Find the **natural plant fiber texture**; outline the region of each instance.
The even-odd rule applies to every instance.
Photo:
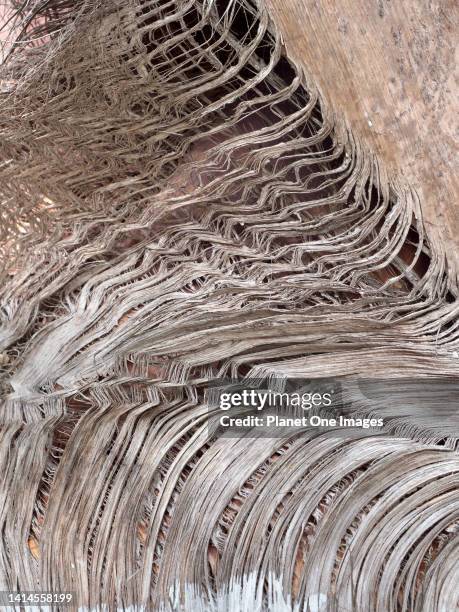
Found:
[[[91,609],[208,612],[339,610],[372,611],[451,611],[457,607],[459,576],[459,509],[457,435],[446,439],[437,418],[420,427],[406,413],[397,436],[333,436],[308,429],[289,439],[216,439],[209,436],[205,388],[215,377],[274,376],[444,377],[453,381],[459,374],[457,285],[443,254],[426,236],[416,192],[389,179],[376,160],[322,102],[314,83],[286,57],[282,42],[262,3],[239,0],[92,0],[87,2],[36,0],[23,4],[8,25],[15,37],[0,68],[0,180],[2,249],[1,300],[1,534],[0,585],[3,589],[75,591],[78,606]]]

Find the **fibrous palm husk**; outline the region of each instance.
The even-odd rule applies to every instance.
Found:
[[[457,602],[459,501],[456,438],[433,413],[420,424],[412,398],[392,435],[335,435],[309,429],[288,438],[217,438],[209,435],[205,385],[220,377],[434,377],[453,382],[459,373],[457,280],[441,247],[427,238],[417,193],[388,177],[376,159],[323,102],[313,82],[286,56],[282,41],[262,2],[201,0],[94,0],[86,2],[34,2],[19,6],[1,72],[0,125],[0,176],[2,253],[0,345],[3,395],[0,444],[2,479],[0,584],[3,589],[73,591],[80,608],[172,611],[453,610]]]

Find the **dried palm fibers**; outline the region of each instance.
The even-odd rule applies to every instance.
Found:
[[[457,607],[459,576],[459,511],[457,435],[448,435],[436,415],[420,425],[407,413],[397,426],[402,435],[340,436],[306,429],[296,437],[219,439],[208,435],[205,385],[217,377],[303,376],[430,377],[452,380],[459,374],[457,279],[442,249],[427,237],[415,192],[393,180],[323,102],[313,83],[289,58],[262,2],[243,0],[35,0],[18,5],[8,25],[15,38],[1,67],[0,122],[1,272],[1,534],[0,585],[2,589],[74,591],[80,609],[247,612],[266,610],[451,611]]]

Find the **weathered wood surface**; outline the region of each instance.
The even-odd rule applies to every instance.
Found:
[[[428,230],[438,236],[457,266],[459,250],[458,151],[458,108],[459,78],[458,63],[459,3],[453,0],[290,0],[265,0],[283,37],[289,54],[314,78],[331,107],[346,118],[354,133],[374,150],[390,174],[410,184],[419,194]]]

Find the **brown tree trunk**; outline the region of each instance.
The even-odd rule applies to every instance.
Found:
[[[295,59],[318,84],[324,97],[336,112],[347,120],[354,134],[375,151],[383,165],[393,177],[399,177],[418,192],[429,233],[443,242],[451,261],[458,262],[459,245],[458,120],[459,77],[457,57],[459,24],[459,4],[453,0],[281,0],[266,0],[274,21],[281,31],[289,56]]]

